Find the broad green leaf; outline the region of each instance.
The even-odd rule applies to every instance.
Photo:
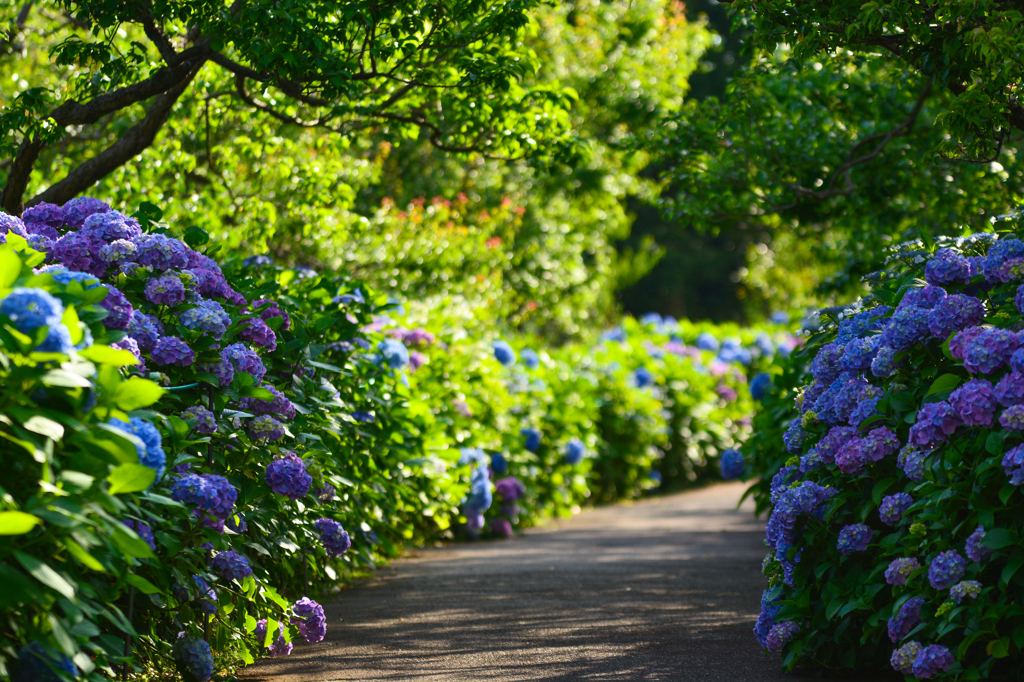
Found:
[[[28,533],[37,525],[41,523],[40,519],[34,515],[18,511],[5,511],[0,513],[0,535],[22,535]]]
[[[145,594],[157,594],[161,592],[161,590],[143,577],[135,574],[128,574],[126,578],[127,582]]]
[[[70,539],[65,541],[65,546],[70,554],[81,563],[92,570],[99,572],[106,572],[105,567],[94,557],[90,554],[78,543]]]
[[[962,381],[960,377],[950,374],[945,374],[938,377],[932,384],[926,393],[925,397],[943,393],[948,393],[953,391]]]
[[[97,364],[108,364],[118,366],[126,366],[138,364],[138,360],[130,351],[112,348],[108,346],[97,344],[80,351],[79,355]]]
[[[22,265],[21,260],[10,245],[5,245],[0,250],[0,289],[5,289],[11,286],[15,281],[19,277]]]
[[[997,550],[1015,544],[1016,541],[1012,533],[1007,529],[1001,528],[998,528],[987,531],[981,543],[989,549]]]
[[[147,489],[156,480],[156,471],[140,464],[126,463],[116,467],[107,478],[110,485],[109,491],[112,495],[137,492]]]
[[[136,377],[131,377],[116,388],[113,397],[115,404],[125,412],[149,406],[157,402],[164,393],[164,389],[152,381]]]
[[[33,556],[20,551],[15,551],[14,556],[26,571],[44,585],[52,589],[72,601],[75,599],[76,589],[68,580],[44,562]]]
[[[34,415],[22,424],[25,429],[42,435],[54,441],[58,441],[64,436],[64,427],[58,423],[41,415]]]

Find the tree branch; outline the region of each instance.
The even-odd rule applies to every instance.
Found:
[[[126,163],[152,145],[157,134],[167,121],[173,107],[181,95],[189,86],[202,65],[195,67],[181,82],[154,98],[144,118],[114,143],[91,159],[79,165],[64,178],[27,202],[27,207],[44,202],[62,204],[86,190],[95,183]]]

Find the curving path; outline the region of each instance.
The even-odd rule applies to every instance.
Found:
[[[328,638],[320,645],[297,647],[292,657],[262,661],[245,672],[247,678],[272,682],[361,681],[487,681],[652,680],[734,682],[799,679],[779,672],[778,658],[762,654],[751,633],[763,587],[760,567],[764,554],[764,523],[753,518],[751,505],[735,508],[744,487],[736,483],[620,506],[597,509],[510,540],[422,550],[378,572],[377,577],[343,593],[327,607]]]

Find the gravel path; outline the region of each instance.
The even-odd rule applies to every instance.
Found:
[[[777,657],[764,655],[751,634],[762,590],[763,522],[754,519],[749,505],[734,509],[744,486],[725,484],[673,496],[594,510],[507,541],[486,542],[419,551],[378,572],[377,577],[344,592],[327,607],[328,639],[315,646],[298,646],[291,657],[263,661],[245,671],[248,678],[270,682],[308,682],[334,680],[496,681],[647,680],[738,682],[800,679],[780,672]]]

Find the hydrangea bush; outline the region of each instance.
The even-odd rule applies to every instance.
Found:
[[[756,422],[747,465],[767,483],[753,491],[772,512],[767,525],[767,585],[755,633],[764,648],[782,653],[784,666],[892,670],[914,679],[1020,678],[1024,639],[1024,548],[1020,540],[1022,461],[1024,385],[1024,244],[1019,238],[1020,215],[996,223],[997,232],[896,248],[888,270],[871,277],[872,294],[852,307],[824,311],[810,326],[808,345],[779,377]]]

